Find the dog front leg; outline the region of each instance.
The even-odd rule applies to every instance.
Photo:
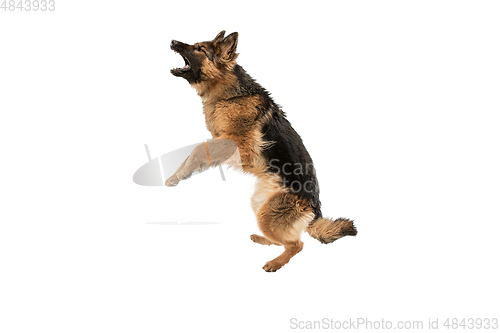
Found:
[[[180,180],[184,180],[190,178],[194,172],[202,172],[210,168],[223,164],[227,164],[233,166],[241,166],[241,161],[240,159],[237,145],[234,141],[226,139],[213,139],[197,146],[176,172],[165,183],[166,186],[176,186]]]

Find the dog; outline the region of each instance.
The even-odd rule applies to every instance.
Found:
[[[252,208],[256,216],[259,228],[263,235],[251,235],[251,240],[262,245],[278,245],[284,247],[284,252],[276,258],[266,263],[262,268],[268,272],[275,272],[289,262],[290,259],[302,250],[301,233],[305,231],[314,238],[325,244],[330,243],[344,236],[357,234],[357,230],[352,221],[345,218],[331,219],[322,216],[318,182],[313,162],[300,137],[290,124],[280,106],[274,102],[269,93],[259,84],[236,62],[237,55],[238,32],[226,36],[223,30],[213,40],[196,43],[192,45],[172,40],[170,48],[184,58],[185,66],[170,70],[174,76],[184,78],[195,89],[202,100],[206,126],[214,138],[196,147],[191,154],[171,177],[166,180],[165,185],[176,186],[180,181],[188,178],[196,171],[201,172],[207,169],[221,164],[234,165],[231,158],[237,150],[241,160],[240,170],[256,177],[256,188],[251,200]]]

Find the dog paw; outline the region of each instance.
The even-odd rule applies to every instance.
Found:
[[[265,237],[259,235],[253,234],[250,237],[253,242],[263,245],[282,245],[271,241]]]
[[[177,176],[178,175],[174,175],[165,181],[165,185],[171,187],[177,186],[180,180],[179,179]]]
[[[256,243],[261,244],[261,236],[254,234],[253,233],[250,237],[252,241]]]
[[[283,265],[283,264],[278,262],[274,260],[266,263],[263,267],[263,269],[267,272],[275,272],[280,269]]]

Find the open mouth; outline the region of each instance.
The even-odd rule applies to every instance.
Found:
[[[173,74],[177,74],[177,75],[187,71],[191,70],[191,67],[189,62],[188,59],[178,52],[174,50],[174,51],[176,54],[180,54],[184,60],[185,64],[183,67],[176,68],[172,68],[171,73]]]

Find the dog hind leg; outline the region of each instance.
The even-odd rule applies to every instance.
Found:
[[[253,242],[263,245],[282,245],[282,244],[275,242],[274,242],[263,236],[252,234],[250,237]]]
[[[268,199],[260,208],[257,215],[258,224],[260,229],[269,241],[283,245],[285,249],[281,255],[265,264],[263,269],[268,272],[272,272],[276,271],[289,262],[291,258],[301,251],[303,247],[303,243],[300,239],[300,235],[314,218],[314,214],[307,202],[303,202],[293,194],[283,192],[279,192]]]

